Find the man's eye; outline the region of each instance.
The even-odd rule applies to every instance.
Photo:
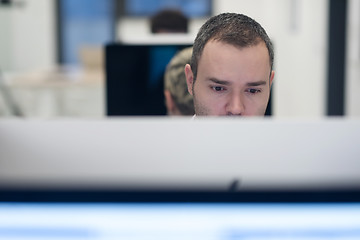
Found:
[[[252,94],[260,93],[262,91],[258,89],[249,89],[246,91]]]
[[[217,86],[213,86],[212,89],[217,92],[223,91],[226,89],[223,87]]]

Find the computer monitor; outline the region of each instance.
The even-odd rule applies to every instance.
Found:
[[[0,185],[35,186],[59,186],[89,188],[100,187],[170,189],[229,189],[234,183],[239,189],[272,188],[298,189],[303,188],[338,188],[360,187],[360,149],[357,145],[360,141],[360,121],[341,118],[306,120],[286,120],[266,118],[198,118],[192,121],[190,117],[123,117],[103,119],[78,119],[36,120],[0,119]]]
[[[347,240],[360,238],[359,142],[360,134],[360,121],[336,118],[324,120],[300,121],[261,119],[230,119],[214,118],[191,120],[187,118],[172,119],[164,118],[124,118],[123,119],[59,121],[0,120],[0,240],[60,239],[64,240],[167,239],[272,240],[298,239],[305,240]],[[229,184],[234,177],[239,179],[239,183]]]
[[[191,45],[185,44],[171,44],[167,45],[161,44],[146,44],[138,45],[116,44],[109,44],[106,47],[106,106],[108,116],[139,115],[166,115],[166,111],[164,95],[164,73],[167,65],[175,54],[180,50]]]

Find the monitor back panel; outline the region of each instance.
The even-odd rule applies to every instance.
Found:
[[[110,44],[106,46],[106,92],[107,116],[120,116],[127,115],[131,116],[138,115],[166,115],[166,111],[164,95],[164,74],[167,65],[175,54],[180,50],[190,45],[134,45]]]

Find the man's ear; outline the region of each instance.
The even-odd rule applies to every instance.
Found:
[[[185,73],[187,84],[188,92],[191,94],[189,95],[193,95],[193,91],[194,77],[191,67],[189,64],[186,64],[185,67]]]
[[[275,73],[273,70],[270,75],[269,81],[270,85],[270,89],[271,88],[275,74]]]

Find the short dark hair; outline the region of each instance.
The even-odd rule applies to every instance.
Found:
[[[163,9],[154,15],[150,20],[151,28],[151,33],[168,32],[172,32],[187,33],[188,31],[188,19],[181,11],[174,9]]]
[[[269,53],[270,66],[273,70],[274,52],[272,43],[266,32],[260,24],[246,15],[234,13],[222,13],[209,19],[200,29],[196,37],[193,48],[193,53],[191,61],[191,66],[194,76],[194,82],[196,79],[199,60],[206,44],[210,40],[218,41],[230,44],[241,48],[253,46],[257,45],[261,40],[265,43]]]

